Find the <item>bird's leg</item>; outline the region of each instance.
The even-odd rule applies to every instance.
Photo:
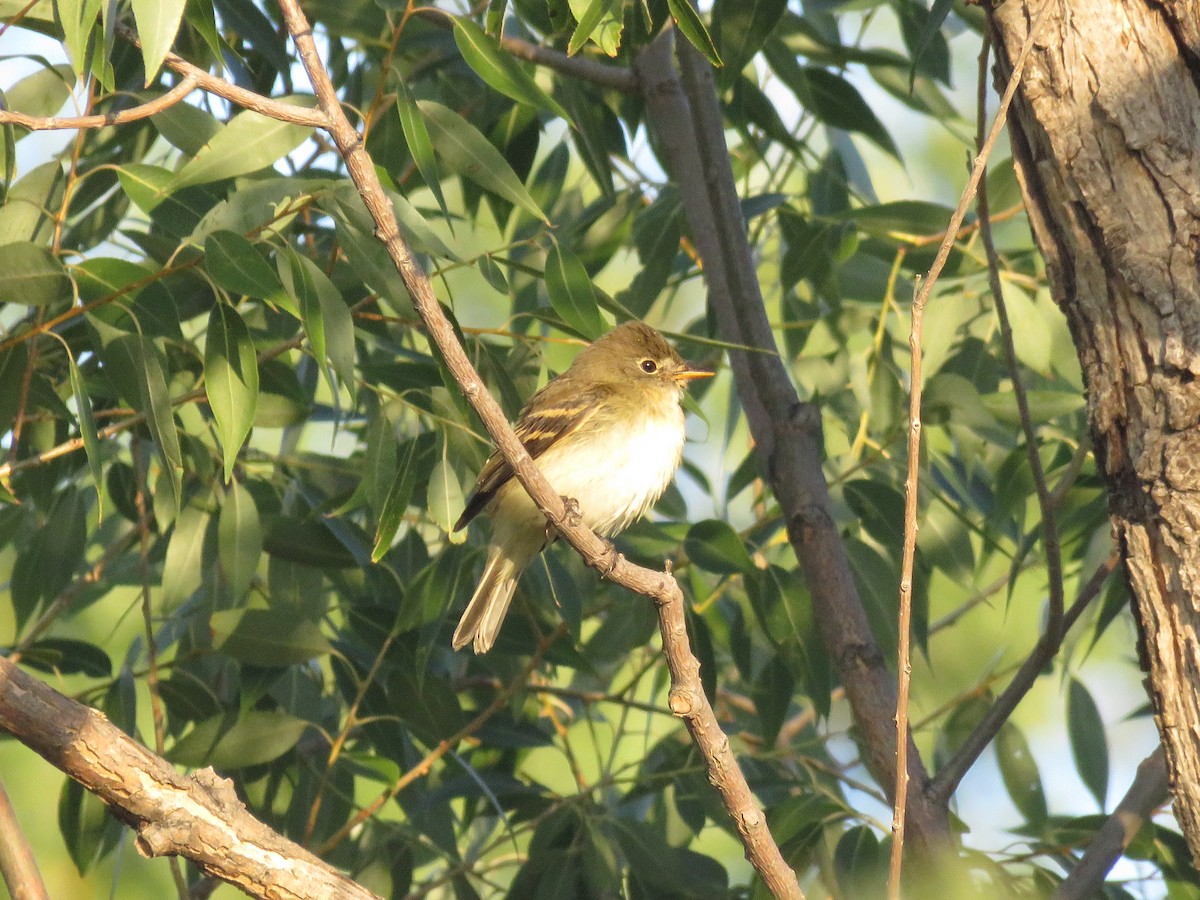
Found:
[[[668,576],[673,575],[673,560],[670,558],[666,558],[664,565],[664,573]]]

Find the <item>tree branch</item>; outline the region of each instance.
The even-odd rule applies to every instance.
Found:
[[[706,62],[681,41],[679,51],[687,91],[671,64],[669,31],[641,54],[637,66],[650,115],[659,134],[673,180],[679,185],[692,236],[699,252],[712,306],[727,342],[761,348],[770,352],[729,351],[737,391],[774,493],[784,511],[789,537],[812,591],[816,622],[843,684],[861,734],[865,763],[878,783],[890,790],[895,778],[895,682],[873,637],[838,530],[821,464],[823,450],[819,408],[799,400],[777,352],[745,235],[711,71]],[[926,847],[950,843],[946,809],[926,802],[918,790],[909,814],[916,840]],[[914,747],[910,747],[910,777],[921,790],[929,778]]]
[[[280,121],[319,128],[325,128],[326,116],[318,111],[277,101],[241,87],[196,66],[171,51],[164,58],[164,64],[178,73],[194,78],[197,86],[242,108],[254,111]],[[118,23],[116,33],[136,46],[141,46],[137,33],[130,27]]]
[[[552,489],[510,427],[499,406],[486,390],[460,344],[425,275],[400,233],[394,214],[360,136],[343,113],[337,93],[319,56],[310,26],[296,0],[280,0],[279,6],[303,64],[313,84],[327,127],[367,208],[376,223],[376,235],[384,245],[446,365],[521,483],[560,535],[578,551],[585,561],[612,581],[656,601],[665,654],[672,681],[669,704],[675,714],[683,718],[741,838],[747,856],[776,897],[803,897],[794,872],[788,867],[770,835],[763,812],[751,792],[706,697],[699,676],[699,664],[688,647],[682,590],[670,575],[636,566],[624,560],[611,545],[568,517],[563,499]]]
[[[501,46],[515,56],[596,85],[628,93],[637,92],[638,82],[633,72],[622,67],[610,65],[582,56],[573,56],[517,38],[502,37]]]
[[[71,117],[37,117],[16,111],[0,110],[0,124],[12,124],[34,131],[49,130],[88,129],[112,126],[140,120],[159,113],[181,101],[198,86],[199,82],[195,74],[187,74],[180,83],[159,97],[131,108],[110,113]]]
[[[1116,808],[1096,833],[1080,861],[1065,880],[1060,884],[1054,896],[1056,900],[1086,900],[1100,895],[1107,874],[1153,812],[1169,801],[1169,782],[1164,750],[1161,745],[1139,765],[1134,780]]]
[[[253,817],[236,795],[232,783],[207,768],[186,777],[109,722],[101,713],[68,699],[0,657],[0,726],[104,801],[113,813],[137,832],[137,850],[148,856],[183,855],[211,875],[234,885],[251,896],[271,900],[301,900],[314,897],[365,900],[376,896]]]

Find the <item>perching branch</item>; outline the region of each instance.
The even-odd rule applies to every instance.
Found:
[[[0,657],[0,726],[106,802],[112,813],[136,831],[138,850],[148,856],[184,856],[213,876],[233,884],[251,896],[273,900],[302,900],[314,897],[367,900],[376,896],[253,817],[236,795],[232,783],[206,768],[186,777],[108,721],[102,714],[63,696]]]
[[[519,480],[560,535],[578,551],[588,565],[605,574],[608,579],[656,601],[672,686],[669,701],[672,712],[683,718],[706,763],[707,770],[737,828],[747,856],[776,897],[803,897],[794,872],[788,867],[768,831],[764,814],[753,796],[706,697],[699,676],[699,665],[687,643],[683,594],[671,575],[636,566],[623,559],[611,546],[568,515],[563,499],[554,492],[510,427],[500,407],[483,386],[436,297],[431,284],[400,233],[394,213],[359,134],[343,113],[337,93],[319,56],[308,21],[295,0],[279,0],[284,20],[311,80],[330,134],[364,203],[376,223],[376,235],[384,245],[446,365]]]

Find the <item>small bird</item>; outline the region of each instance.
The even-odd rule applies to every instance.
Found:
[[[618,326],[583,350],[568,368],[533,395],[520,414],[514,431],[558,495],[576,501],[582,523],[605,538],[619,533],[653,506],[670,482],[680,462],[685,439],[684,416],[680,403],[687,382],[715,374],[685,362],[658,331],[637,320]],[[492,534],[484,573],[452,637],[453,648],[459,649],[471,642],[476,653],[485,653],[493,646],[522,571],[557,536],[500,453],[492,452],[453,531],[459,531],[485,509],[492,520]]]

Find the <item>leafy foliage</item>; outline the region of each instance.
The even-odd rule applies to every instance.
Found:
[[[314,131],[198,93],[147,118],[89,131],[49,152],[20,127],[6,131],[4,204],[0,208],[0,431],[0,559],[8,602],[2,637],[29,667],[56,674],[151,746],[150,704],[161,705],[161,751],[181,766],[213,765],[234,779],[256,814],[388,897],[442,889],[442,895],[720,897],[755,892],[695,751],[668,710],[650,603],[607,586],[568,552],[553,551],[527,574],[496,648],[484,658],[452,653],[448,636],[480,565],[484,530],[447,534],[489,447],[424,333],[341,163]],[[891,198],[870,173],[909,155],[876,97],[893,96],[927,128],[970,133],[951,98],[950,34],[979,27],[970,7],[897,1],[862,5],[717,2],[703,17],[686,0],[492,3],[475,19],[444,9],[317,0],[306,4],[344,105],[357,115],[407,237],[420,254],[485,381],[510,414],[582,343],[632,315],[668,329],[689,357],[719,362],[675,186],[666,181],[637,96],[517,60],[501,34],[627,68],[668,19],[715,64],[746,219],[776,335],[803,397],[819,399],[839,525],[881,649],[894,657],[902,526],[908,321],[905,304],[949,215],[940,201]],[[764,486],[728,373],[698,391],[685,471],[653,516],[619,540],[627,557],[656,566],[671,558],[692,603],[689,625],[708,688],[788,860],[823,892],[876,897],[886,876],[887,833],[845,733],[845,704],[776,502]],[[925,324],[925,441],[915,618],[918,743],[944,762],[979,719],[992,686],[1032,644],[1046,593],[1037,507],[974,227],[956,245]],[[274,7],[244,0],[132,5],[141,51],[106,20],[116,6],[45,1],[0,5],[11,24],[60,45],[67,67],[30,54],[28,75],[4,86],[9,108],[49,116],[70,96],[103,112],[158,98],[179,82],[167,49],[248,89],[311,108]],[[1087,445],[1077,362],[1019,215],[1011,162],[999,162],[988,181],[995,212],[1017,219],[1001,229],[1005,296],[1021,329],[1018,351],[1048,474],[1058,492],[1068,595],[1109,555],[1105,506]],[[1040,764],[1023,726],[1006,724],[994,748],[1029,853],[967,854],[962,875],[1037,896],[1058,879],[1098,822],[1050,814]],[[1111,782],[1104,718],[1079,673],[1089,655],[1076,643],[1046,675],[1067,700],[1066,732],[1080,780],[1102,806]],[[81,871],[115,848],[119,832],[81,788],[67,785],[58,804],[61,831]],[[1197,884],[1174,833],[1152,824],[1135,848],[1173,884]],[[1120,585],[1077,626],[1097,639],[1122,621]],[[900,32],[889,47],[862,38],[876,13],[894,16]],[[120,625],[112,639],[80,624],[93,612]],[[139,633],[133,609],[146,603],[151,627]]]

